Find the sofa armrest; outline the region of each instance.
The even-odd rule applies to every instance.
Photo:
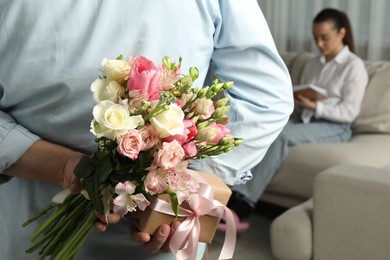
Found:
[[[352,165],[339,165],[328,169],[319,174],[315,180],[314,185],[314,210],[313,214],[314,236],[314,259],[318,260],[327,259],[388,259],[390,252],[389,242],[390,238],[390,169],[386,168],[376,168],[364,166]]]
[[[313,243],[312,219],[313,205],[313,200],[309,198],[309,200],[288,210],[276,218],[271,224],[270,231],[271,248],[274,258],[282,260],[308,260],[312,259]]]

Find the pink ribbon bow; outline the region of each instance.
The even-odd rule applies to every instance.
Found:
[[[196,255],[200,232],[200,227],[199,216],[207,215],[220,218],[225,212],[227,227],[223,246],[220,254],[219,259],[231,259],[233,256],[236,240],[236,230],[233,215],[227,207],[218,201],[213,199],[213,192],[211,187],[201,179],[200,187],[198,193],[190,195],[187,201],[191,209],[187,209],[180,207],[178,214],[179,217],[185,217],[185,219],[174,233],[170,242],[170,248],[178,260],[182,260],[187,259],[192,260],[196,259]],[[155,211],[170,215],[174,215],[170,203],[159,199],[155,199],[150,206]],[[187,241],[187,247],[180,249],[186,241]]]

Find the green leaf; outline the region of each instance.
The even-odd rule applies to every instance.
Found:
[[[109,153],[108,152],[100,151],[102,150],[97,150],[94,155],[95,158],[96,156],[96,159],[101,160],[102,160],[108,157]]]
[[[99,161],[97,161],[96,166],[95,174],[97,175],[99,185],[101,183],[102,183],[107,180],[109,176],[112,171],[112,167],[110,159],[106,158],[106,159]]]
[[[176,193],[172,192],[168,192],[168,193],[170,197],[171,204],[173,212],[175,213],[175,217],[177,218],[178,217],[179,207],[181,205],[179,205]]]
[[[96,173],[85,179],[85,188],[96,211],[103,215],[104,213],[104,209],[102,201],[100,195],[99,188],[98,175],[97,177]]]
[[[94,164],[92,159],[86,156],[83,156],[80,161],[75,168],[74,173],[75,171],[75,175],[81,178],[86,178],[91,175],[91,174],[94,170]]]

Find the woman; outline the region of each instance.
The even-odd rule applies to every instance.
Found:
[[[233,187],[234,194],[228,206],[237,213],[237,228],[245,231],[249,226],[247,222],[238,222],[242,219],[248,217],[259,198],[287,155],[290,148],[296,144],[309,143],[342,142],[347,142],[351,137],[351,124],[359,113],[360,107],[368,80],[368,76],[363,61],[354,53],[355,49],[353,42],[352,31],[348,17],[345,13],[334,9],[324,9],[314,18],[312,27],[314,40],[321,55],[310,60],[305,66],[300,82],[306,85],[311,84],[327,91],[327,98],[319,100],[313,100],[301,94],[295,97],[295,104],[299,117],[290,118],[289,122],[280,135],[270,147],[261,163],[252,169],[253,179],[245,184]]]

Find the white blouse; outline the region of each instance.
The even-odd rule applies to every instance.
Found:
[[[324,56],[314,58],[307,62],[301,77],[300,84],[314,84],[327,90],[328,98],[317,101],[315,112],[304,108],[302,115],[303,121],[307,123],[313,115],[318,119],[319,118],[342,123],[351,123],[359,115],[361,103],[368,81],[368,75],[363,61],[355,54],[351,52],[346,45],[341,52],[336,57],[327,63]]]

